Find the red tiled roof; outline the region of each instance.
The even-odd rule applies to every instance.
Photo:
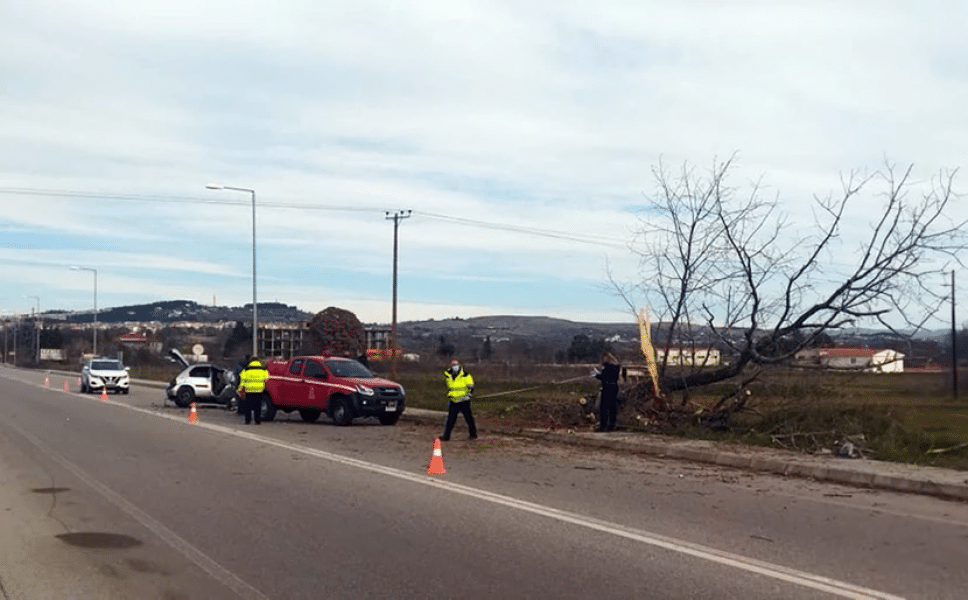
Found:
[[[143,342],[147,341],[147,335],[144,333],[129,333],[125,334],[120,334],[117,339],[118,342]]]
[[[853,357],[870,357],[878,353],[885,351],[885,349],[859,348],[825,348],[819,350],[819,355],[824,356]]]

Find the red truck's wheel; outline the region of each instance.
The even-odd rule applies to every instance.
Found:
[[[330,415],[335,424],[339,426],[346,426],[351,424],[353,416],[348,401],[343,398],[332,398],[330,401]]]
[[[264,398],[261,409],[262,413],[261,420],[264,421],[269,422],[273,421],[276,415],[277,408],[271,399],[268,394],[264,394]]]

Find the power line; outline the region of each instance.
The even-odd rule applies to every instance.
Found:
[[[80,192],[60,190],[49,190],[26,188],[0,188],[0,194],[94,199],[167,204],[197,204],[249,206],[246,200],[218,199],[188,196],[168,196]],[[379,209],[354,206],[329,206],[313,204],[270,202],[260,201],[259,206],[300,209],[340,211],[372,212]]]
[[[547,229],[542,229],[490,222],[422,211],[414,211],[414,213],[432,219],[454,222],[465,225],[488,229],[513,232],[595,245],[599,245],[627,249],[627,246],[607,237],[584,234],[579,234]]]
[[[28,188],[0,188],[0,194],[91,199],[164,204],[196,204],[246,206],[246,201],[229,199],[217,199],[187,196],[166,196],[131,194],[97,193],[62,190],[52,190]],[[413,211],[413,213],[431,219],[445,221],[478,228],[510,232],[593,245],[624,249],[628,249],[627,245],[607,237],[588,234],[578,234],[559,230],[543,229],[503,223],[484,221],[424,211]],[[260,206],[273,208],[313,210],[365,212],[387,211],[375,208],[354,206],[333,206],[284,202],[272,202],[260,201]]]

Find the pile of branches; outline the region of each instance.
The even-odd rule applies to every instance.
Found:
[[[671,403],[663,396],[659,396],[654,393],[651,385],[643,385],[639,384],[625,391],[625,402],[637,421],[646,426],[662,429],[674,429],[684,424],[696,422],[699,408],[691,404],[685,396],[681,403]]]
[[[625,400],[635,415],[636,419],[647,426],[663,429],[673,429],[686,424],[694,424],[706,427],[715,431],[729,431],[731,416],[745,408],[751,396],[748,386],[752,378],[740,383],[735,390],[719,399],[710,407],[700,406],[690,401],[688,394],[684,393],[680,402],[671,402],[665,394],[655,392],[655,387],[649,382],[638,384],[624,392]]]

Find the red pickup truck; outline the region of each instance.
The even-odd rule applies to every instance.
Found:
[[[266,421],[272,421],[278,409],[288,413],[297,410],[304,422],[315,422],[324,411],[328,414],[337,425],[349,425],[356,417],[377,417],[382,425],[394,425],[405,410],[406,398],[403,386],[395,382],[377,377],[366,367],[355,360],[329,356],[297,356],[285,361],[268,361],[266,365],[269,373],[265,391],[267,396],[262,419]]]

